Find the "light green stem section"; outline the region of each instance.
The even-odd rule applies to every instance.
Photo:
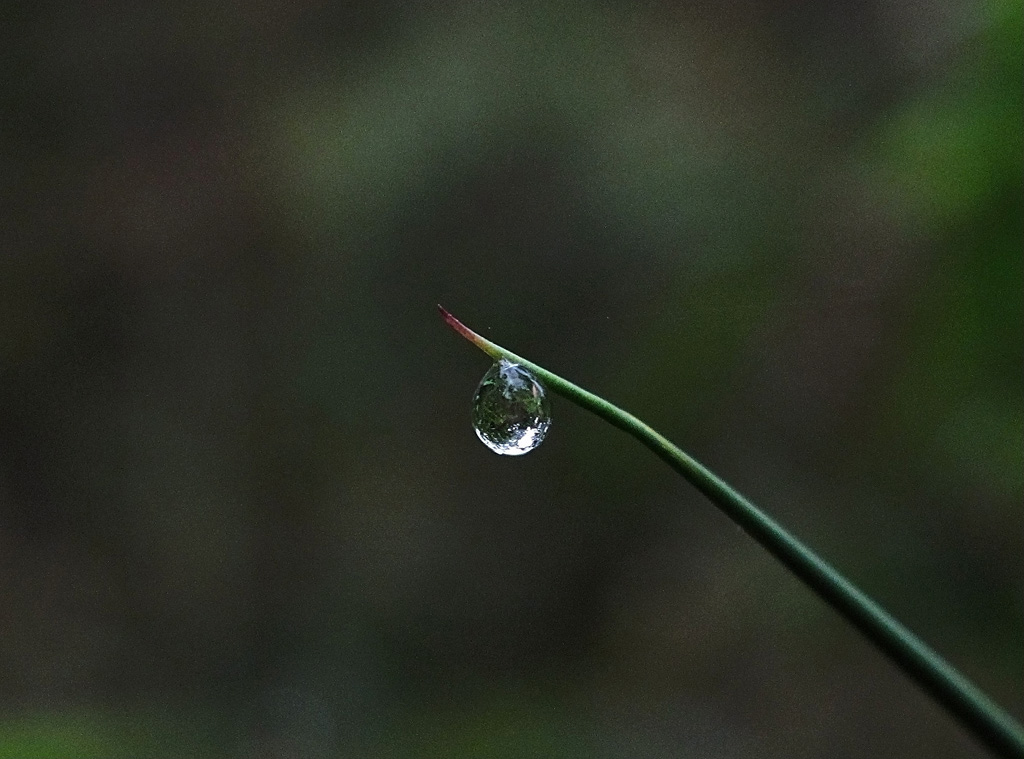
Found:
[[[685,478],[857,629],[996,755],[1013,759],[1024,759],[1024,730],[1014,719],[921,640],[804,544],[712,472],[642,421],[598,396],[499,346],[467,328],[442,308],[441,313],[450,326],[496,360],[502,358],[527,368],[551,390],[597,415],[640,441]]]

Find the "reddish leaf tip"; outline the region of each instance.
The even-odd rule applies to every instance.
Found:
[[[478,335],[463,324],[442,306],[438,303],[438,310],[447,324],[458,333],[465,338],[476,345],[480,346],[480,339]]]

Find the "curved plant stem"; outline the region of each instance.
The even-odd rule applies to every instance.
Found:
[[[530,370],[550,389],[636,438],[685,478],[873,643],[907,675],[956,718],[970,732],[997,755],[1017,759],[1024,759],[1024,731],[1016,721],[922,641],[810,549],[716,475],[642,421],[605,400],[480,336],[439,306],[442,316],[452,328],[495,360],[503,358]]]

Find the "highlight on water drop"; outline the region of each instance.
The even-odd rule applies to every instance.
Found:
[[[544,388],[528,370],[520,365],[501,359],[490,368],[481,381],[474,395],[472,405],[472,422],[477,435],[486,446],[499,455],[517,456],[530,452],[542,442],[551,424],[549,405]]]

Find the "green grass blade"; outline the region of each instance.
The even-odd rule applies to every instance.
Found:
[[[467,328],[447,311],[439,306],[442,316],[451,327],[495,360],[502,358],[527,368],[549,389],[593,413],[637,439],[679,473],[891,659],[907,676],[947,710],[970,732],[997,755],[1014,759],[1024,759],[1024,730],[1014,719],[921,640],[804,544],[719,477],[638,418],[534,363],[508,351]]]

